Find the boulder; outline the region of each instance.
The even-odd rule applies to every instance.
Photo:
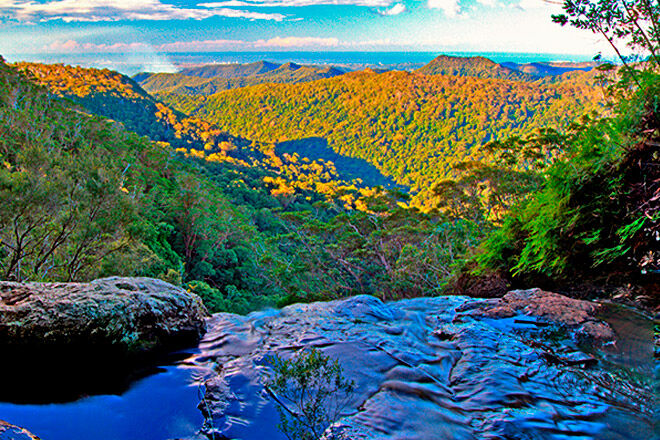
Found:
[[[0,282],[0,345],[6,348],[25,347],[93,347],[97,349],[106,348],[128,354],[142,354],[196,342],[205,333],[205,319],[208,314],[198,296],[162,281],[148,278],[124,278],[115,277],[96,280],[88,283],[28,283]]]
[[[475,317],[498,318],[508,318],[523,315],[536,318],[542,321],[560,325],[575,331],[576,336],[589,338],[593,340],[604,341],[610,341],[615,339],[615,334],[609,325],[596,318],[600,305],[592,302],[574,299],[552,292],[545,291],[537,288],[535,289],[510,291],[501,298],[489,300],[468,304],[458,310],[464,315],[469,315]]]
[[[0,421],[0,440],[41,440],[37,436],[24,429],[10,424],[1,420]]]

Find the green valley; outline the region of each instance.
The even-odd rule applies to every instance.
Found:
[[[597,232],[586,222],[579,236],[590,244],[558,261],[556,251],[530,250],[523,242],[513,243],[507,234],[524,234],[511,219],[550,188],[554,173],[566,163],[583,170],[587,147],[576,147],[581,138],[612,119],[595,116],[597,111],[617,116],[597,71],[560,70],[541,79],[511,74],[522,70],[504,68],[483,58],[438,57],[425,69],[428,73],[356,71],[331,78],[296,84],[265,84],[224,91],[210,96],[159,94],[160,102],[131,79],[112,71],[65,66],[21,63],[3,68],[10,83],[48,98],[66,113],[84,119],[80,110],[113,119],[124,126],[107,125],[141,147],[123,147],[104,165],[80,170],[83,181],[91,171],[108,168],[120,183],[107,203],[126,203],[125,218],[106,222],[98,242],[81,241],[103,255],[141,255],[122,273],[155,275],[186,284],[200,293],[214,310],[249,310],[261,305],[367,293],[394,298],[453,289],[473,289],[465,283],[476,266],[485,282],[495,282],[495,291],[516,279],[542,280],[547,272],[556,280],[572,266],[568,261],[596,251],[602,264],[620,264],[627,248],[617,247],[612,233]],[[92,260],[72,274],[71,263],[57,262],[63,243],[40,244],[43,248],[25,250],[9,238],[24,226],[6,224],[4,268],[8,277],[38,279],[87,279],[106,270]],[[280,69],[276,65],[259,63],[243,66],[203,68],[194,71],[203,79],[239,76],[250,78]],[[75,245],[79,223],[66,216],[29,243],[47,240],[57,229]],[[67,135],[56,134],[53,140],[56,149],[82,165],[90,159],[60,143]],[[597,154],[611,166],[617,166],[621,149]],[[637,243],[645,230],[640,223],[624,237]],[[10,169],[23,167],[7,148],[4,158]],[[51,92],[32,86],[12,69],[18,69]],[[649,256],[637,244],[636,265]],[[61,129],[68,133],[81,122],[65,122]],[[143,164],[136,152],[144,150],[151,159]],[[620,211],[617,222],[636,222]],[[616,136],[613,132],[601,140],[607,146]],[[132,137],[123,127],[153,140]],[[48,260],[54,267],[41,273]],[[602,249],[589,251],[597,241]],[[564,203],[551,199],[550,207]]]
[[[425,215],[400,203],[407,196],[353,184],[338,177],[337,168],[345,168],[356,177],[360,171],[347,159],[337,158],[338,166],[328,160],[336,158],[317,148],[315,161],[287,151],[287,147],[250,142],[216,133],[234,141],[208,148],[193,137],[175,151],[176,143],[152,142],[125,131],[122,125],[81,113],[81,104],[92,103],[86,112],[102,109],[105,95],[112,104],[165,107],[138,88],[115,88],[104,85],[99,78],[112,77],[114,87],[126,83],[122,76],[108,71],[30,64],[29,74],[40,73],[36,80],[52,91],[31,83],[17,68],[2,64],[3,103],[0,121],[4,131],[2,158],[5,164],[3,192],[22,195],[3,207],[0,234],[3,246],[0,261],[6,278],[18,280],[85,280],[111,273],[154,276],[177,283],[183,283],[202,296],[212,310],[248,311],[269,304],[369,293],[388,298],[407,296],[428,288],[437,289],[445,283],[457,261],[480,234],[472,223],[455,218],[439,218]],[[385,183],[377,172],[369,178],[362,167],[361,179]],[[44,133],[32,126],[48,119],[50,130]],[[60,93],[61,79],[76,93]],[[139,113],[149,121],[161,121],[149,112]],[[60,99],[59,94],[73,97],[79,104]],[[127,126],[140,120],[121,119]]]
[[[262,85],[222,92],[209,96],[158,95],[162,100],[178,110],[212,122],[225,132],[259,141],[280,142],[296,141],[303,146],[305,138],[324,139],[332,150],[343,156],[364,159],[399,184],[411,188],[415,205],[431,209],[433,205],[433,189],[435,184],[447,178],[457,177],[456,165],[466,160],[483,160],[488,154],[482,145],[495,140],[513,136],[523,136],[548,126],[566,127],[578,117],[603,106],[603,91],[595,86],[592,72],[580,72],[563,81],[547,84],[541,80],[534,82],[464,76],[436,75],[402,72],[388,72],[380,74],[365,71],[349,73],[335,78],[294,85],[286,84]]]
[[[648,0],[479,1],[318,0],[220,1],[11,0],[0,5],[0,50],[11,62],[0,56],[0,354],[0,440],[131,440],[548,439],[623,440],[652,438],[657,431],[657,363],[660,353],[660,3]]]
[[[342,70],[329,66],[304,66],[289,62],[281,65],[263,61],[244,65],[210,65],[184,69],[177,73],[143,73],[135,75],[134,79],[140,83],[145,90],[152,94],[165,93],[184,95],[210,95],[220,91],[239,88],[266,83],[297,83],[308,82],[326,78],[330,78],[344,74]]]

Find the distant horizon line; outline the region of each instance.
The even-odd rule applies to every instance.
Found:
[[[58,53],[52,52],[13,54],[1,54],[10,62],[32,62],[48,64],[63,64],[75,66],[114,70],[130,76],[143,72],[162,73],[174,73],[186,68],[208,65],[229,65],[250,64],[261,61],[283,64],[289,61],[300,65],[323,66],[331,66],[353,70],[368,68],[409,71],[422,67],[441,55],[469,58],[482,57],[499,64],[506,63],[515,63],[520,65],[532,63],[588,63],[594,61],[594,54],[487,51],[431,51],[427,50],[407,51],[376,51],[372,50],[358,51],[320,50],[244,50],[239,51],[171,52],[142,52],[138,51],[120,52],[80,52]],[[604,58],[600,61],[616,63],[613,59]]]
[[[41,55],[45,56],[52,55],[99,55],[122,54],[130,53],[147,55],[152,54],[224,54],[251,53],[274,53],[278,54],[285,53],[353,53],[357,54],[364,53],[380,53],[401,54],[412,53],[429,54],[436,53],[440,55],[445,54],[510,54],[539,56],[548,55],[556,55],[595,57],[596,55],[592,53],[570,52],[541,52],[507,51],[487,50],[483,51],[473,50],[313,50],[309,49],[287,50],[249,50],[203,51],[145,51],[141,50],[129,51],[98,51],[60,52],[35,52],[7,53],[3,56],[14,56],[28,55],[32,56]]]

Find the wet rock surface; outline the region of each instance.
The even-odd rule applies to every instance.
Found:
[[[10,424],[1,420],[0,421],[0,440],[40,440],[37,436],[24,429]]]
[[[351,439],[612,439],[653,438],[653,386],[652,331],[634,343],[642,345],[635,360],[617,364],[617,342],[587,346],[573,335],[587,324],[603,324],[619,342],[622,336],[594,316],[600,308],[590,303],[572,303],[549,293],[533,292],[512,292],[502,303],[478,301],[463,297],[420,298],[384,304],[374,297],[361,296],[333,302],[290,306],[283,309],[254,313],[246,317],[228,314],[215,314],[209,322],[209,331],[200,344],[197,363],[209,366],[205,396],[199,407],[207,418],[203,430],[209,438],[284,439],[277,427],[278,417],[275,400],[265,392],[263,384],[272,373],[271,358],[274,354],[287,359],[307,347],[315,347],[341,363],[346,377],[355,381],[357,388],[342,418],[331,427]],[[640,318],[634,331],[638,336],[653,326],[648,318]],[[550,301],[545,305],[533,304],[541,295]],[[600,350],[611,350],[606,363]],[[572,309],[571,317],[564,316],[564,307]]]
[[[545,322],[560,325],[576,331],[575,336],[579,338],[588,338],[603,342],[612,341],[617,337],[608,324],[597,319],[597,315],[601,305],[592,302],[574,299],[552,292],[544,291],[540,289],[531,289],[527,290],[517,290],[509,292],[501,298],[472,303],[458,309],[462,312],[466,311],[473,317],[508,318],[523,314],[528,317],[537,318]]]
[[[107,278],[85,283],[22,283],[0,282],[0,346],[23,348],[28,347],[101,347],[109,347],[129,353],[142,353],[184,344],[190,345],[199,339],[205,330],[206,310],[197,296],[162,281],[145,278]]]
[[[197,296],[164,282],[146,278],[106,278],[87,283],[71,283],[61,284],[0,282],[0,382],[0,401],[20,403],[46,403],[74,401],[84,396],[103,394],[119,394],[127,390],[131,383],[154,372],[158,364],[168,361],[168,353],[175,349],[196,345],[205,330],[206,310]]]

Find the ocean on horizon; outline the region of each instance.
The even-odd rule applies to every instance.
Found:
[[[508,62],[522,63],[537,62],[579,62],[592,61],[593,55],[489,52],[337,52],[333,51],[319,52],[288,52],[209,52],[163,53],[130,52],[122,53],[77,53],[55,54],[16,54],[6,57],[9,62],[20,61],[51,63],[62,63],[87,67],[106,68],[130,75],[140,72],[174,72],[182,68],[210,64],[223,64],[250,63],[258,61],[268,61],[282,64],[288,62],[293,62],[298,64],[331,65],[351,70],[358,70],[366,68],[380,68],[398,70],[413,70],[426,64],[439,55],[466,56],[482,56],[499,63]]]

